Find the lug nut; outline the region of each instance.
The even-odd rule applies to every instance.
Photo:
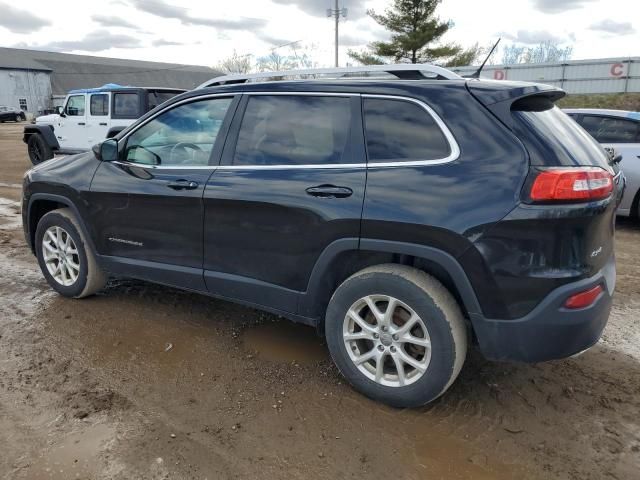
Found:
[[[379,345],[378,348],[378,350],[382,352],[382,351],[386,350],[385,349],[383,345]]]
[[[396,348],[395,346],[391,346],[390,349],[391,352],[394,353],[396,352]]]
[[[398,336],[397,334],[394,334],[392,337],[394,341],[397,341],[399,337]]]
[[[374,333],[373,337],[376,339],[380,338],[379,337],[379,334],[378,333]]]
[[[382,331],[385,332],[387,331],[387,327],[386,326],[382,326]]]

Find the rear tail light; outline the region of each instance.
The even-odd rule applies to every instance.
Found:
[[[531,200],[538,202],[553,201],[586,201],[603,199],[610,195],[613,190],[613,176],[604,169],[597,167],[578,167],[574,168],[560,168],[544,170],[538,173],[531,187],[530,196]]]
[[[602,285],[597,285],[597,286],[584,291],[573,295],[567,299],[564,306],[569,309],[576,309],[585,308],[593,304],[603,290]]]

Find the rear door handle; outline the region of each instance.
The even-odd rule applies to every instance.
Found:
[[[166,184],[168,187],[177,190],[192,190],[198,188],[198,183],[194,181],[182,180],[178,180],[176,181],[172,181]]]
[[[101,126],[107,126],[107,123],[102,122],[98,124]]]
[[[310,195],[315,197],[326,198],[345,198],[350,196],[354,193],[351,188],[331,185],[321,185],[317,186],[306,188],[306,193]]]
[[[86,122],[78,122],[78,125],[83,125],[84,127],[85,123]]]

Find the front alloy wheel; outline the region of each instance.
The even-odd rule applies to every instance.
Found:
[[[76,282],[80,273],[80,257],[75,243],[67,231],[61,227],[57,226],[51,226],[46,230],[42,240],[42,251],[44,262],[49,273],[56,282],[63,286],[71,286]]]

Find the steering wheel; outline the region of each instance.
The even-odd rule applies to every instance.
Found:
[[[177,149],[182,149],[186,151],[187,149],[191,149],[195,152],[201,152],[203,151],[200,147],[193,143],[185,142],[179,142],[172,147],[170,151],[169,158],[169,164],[174,165],[179,163],[174,160],[174,155]],[[179,162],[182,163],[184,162]]]

